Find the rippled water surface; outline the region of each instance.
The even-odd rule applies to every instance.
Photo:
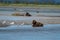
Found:
[[[47,24],[49,25],[44,25],[44,27],[37,28],[33,28],[32,25],[12,25],[5,28],[0,28],[0,40],[60,40],[60,24]],[[53,10],[49,11],[49,9],[47,13],[47,11],[44,11],[40,10],[41,15],[42,14],[49,15],[59,15],[60,17],[60,10],[59,10],[51,11]],[[5,16],[0,16],[0,20],[19,20],[18,16],[17,19],[13,17],[9,18],[11,17]],[[5,10],[1,10],[0,13],[1,14],[5,14],[3,15],[7,14],[11,14],[15,12],[12,8],[12,11],[8,10],[9,11]],[[33,10],[33,12],[29,11],[27,12],[31,12],[29,13],[33,14],[35,13],[36,15],[36,11]],[[21,9],[20,11],[22,11]],[[0,9],[1,9],[1,8],[0,7]],[[21,20],[22,20],[22,19],[21,18]]]
[[[8,40],[6,39],[11,40],[41,40],[39,39],[44,40],[60,40],[60,24],[52,24],[54,25],[50,24],[48,25],[43,26],[45,27],[38,28],[34,28],[30,25],[18,25],[20,26],[16,25],[13,25],[6,28],[0,28],[0,40]]]

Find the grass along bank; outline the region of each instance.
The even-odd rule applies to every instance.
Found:
[[[4,6],[11,7],[9,6],[14,7],[31,7],[40,8],[44,7],[45,8],[55,8],[60,9],[60,5],[46,5],[34,4],[8,4],[0,3],[0,6]]]

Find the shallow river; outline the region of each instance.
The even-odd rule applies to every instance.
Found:
[[[20,26],[16,25],[13,25],[6,28],[0,28],[0,40],[41,40],[39,39],[44,40],[60,40],[60,24],[51,24],[47,25],[43,26],[45,27],[39,28],[34,28],[30,25],[18,25]]]
[[[47,24],[49,25],[44,25],[44,27],[38,28],[33,28],[32,25],[12,25],[8,27],[4,28],[0,28],[0,40],[60,40],[60,24]],[[55,15],[60,16],[60,10],[56,10],[52,12],[52,10],[47,12],[46,10],[45,12],[41,11],[41,14],[50,15]],[[5,12],[5,10],[1,10],[0,13],[1,14],[5,14],[3,15],[7,14],[10,14],[16,12],[14,10],[10,11],[6,11],[8,10],[7,8]],[[10,20],[18,20],[18,18],[16,19],[12,19],[15,17],[9,18],[8,16],[0,16],[0,20],[4,20],[2,19],[7,20],[8,20],[8,17],[9,19]],[[28,11],[32,14],[35,13],[35,14],[37,13],[33,11],[33,12]],[[1,9],[1,8],[0,7],[0,9]],[[21,11],[22,11],[22,10],[21,9]],[[40,11],[39,10],[39,12],[40,12]]]

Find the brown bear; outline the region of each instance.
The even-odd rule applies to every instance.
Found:
[[[38,22],[35,20],[32,21],[32,26],[35,27],[43,27],[43,24],[39,22]]]
[[[11,15],[16,16],[31,16],[31,14],[27,13],[29,12],[25,13],[21,13],[17,12]]]
[[[27,12],[25,16],[30,16],[32,15]]]

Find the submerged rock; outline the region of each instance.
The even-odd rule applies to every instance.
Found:
[[[35,27],[43,27],[43,24],[40,22],[38,22],[35,20],[32,21],[32,26]]]
[[[39,13],[39,11],[36,11],[36,13]]]

